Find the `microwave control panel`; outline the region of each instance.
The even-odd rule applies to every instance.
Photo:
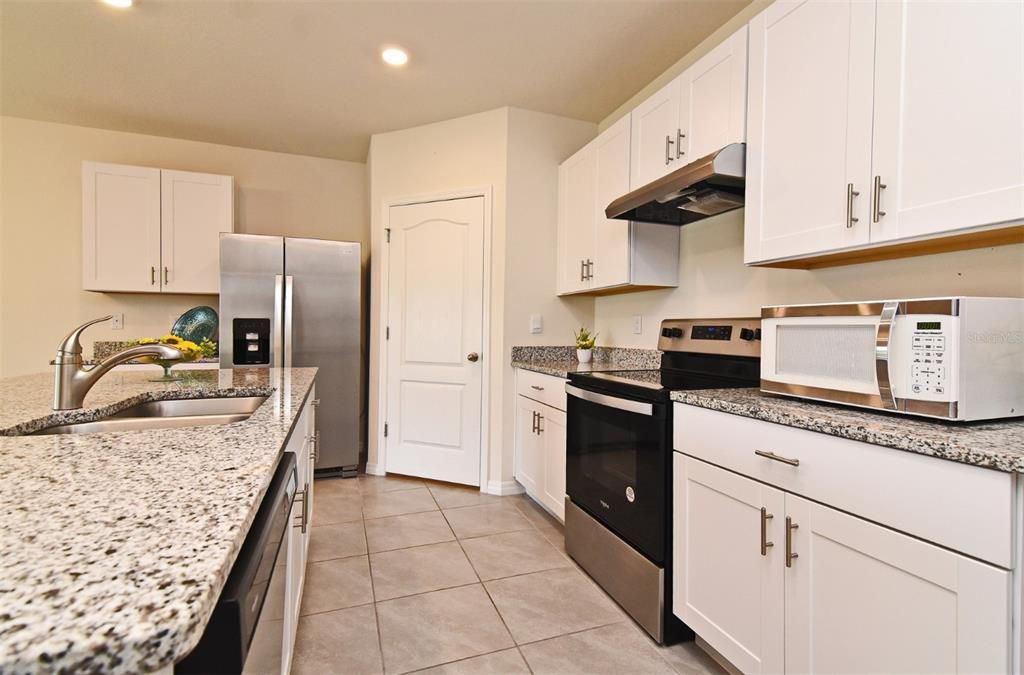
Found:
[[[949,357],[949,339],[948,331],[952,323],[951,317],[931,317],[909,316],[909,327],[913,329],[911,337],[911,353],[910,398],[926,398],[948,400],[951,364]]]

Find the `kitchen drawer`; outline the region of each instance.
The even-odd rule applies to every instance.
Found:
[[[1009,569],[1012,565],[1012,517],[1014,486],[1011,474],[729,414],[677,403],[675,407],[673,446],[675,450],[810,499]],[[798,467],[754,454],[756,449],[799,461]]]
[[[552,376],[522,369],[518,369],[517,376],[517,393],[550,406],[564,412],[566,408],[566,397],[565,388],[566,380]]]

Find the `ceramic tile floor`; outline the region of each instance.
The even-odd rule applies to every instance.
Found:
[[[631,673],[723,673],[719,666],[691,642],[660,649],[565,554],[562,526],[526,496],[494,497],[469,488],[408,478],[361,476],[357,479],[317,480],[309,563],[292,672],[298,675],[382,673]]]

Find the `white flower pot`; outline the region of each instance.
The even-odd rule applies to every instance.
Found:
[[[577,358],[578,362],[583,364],[591,362],[592,358],[592,349],[576,349]]]

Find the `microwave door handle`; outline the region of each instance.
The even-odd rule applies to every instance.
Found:
[[[577,398],[593,403],[610,407],[625,411],[647,416],[653,416],[653,404],[619,398],[581,389],[572,385],[568,384],[565,387],[566,393]]]
[[[880,316],[876,334],[875,357],[875,367],[879,393],[883,407],[889,410],[896,410],[897,406],[891,385],[890,356],[891,356],[890,345],[894,320],[899,308],[899,303],[895,301],[888,301],[884,303]]]

